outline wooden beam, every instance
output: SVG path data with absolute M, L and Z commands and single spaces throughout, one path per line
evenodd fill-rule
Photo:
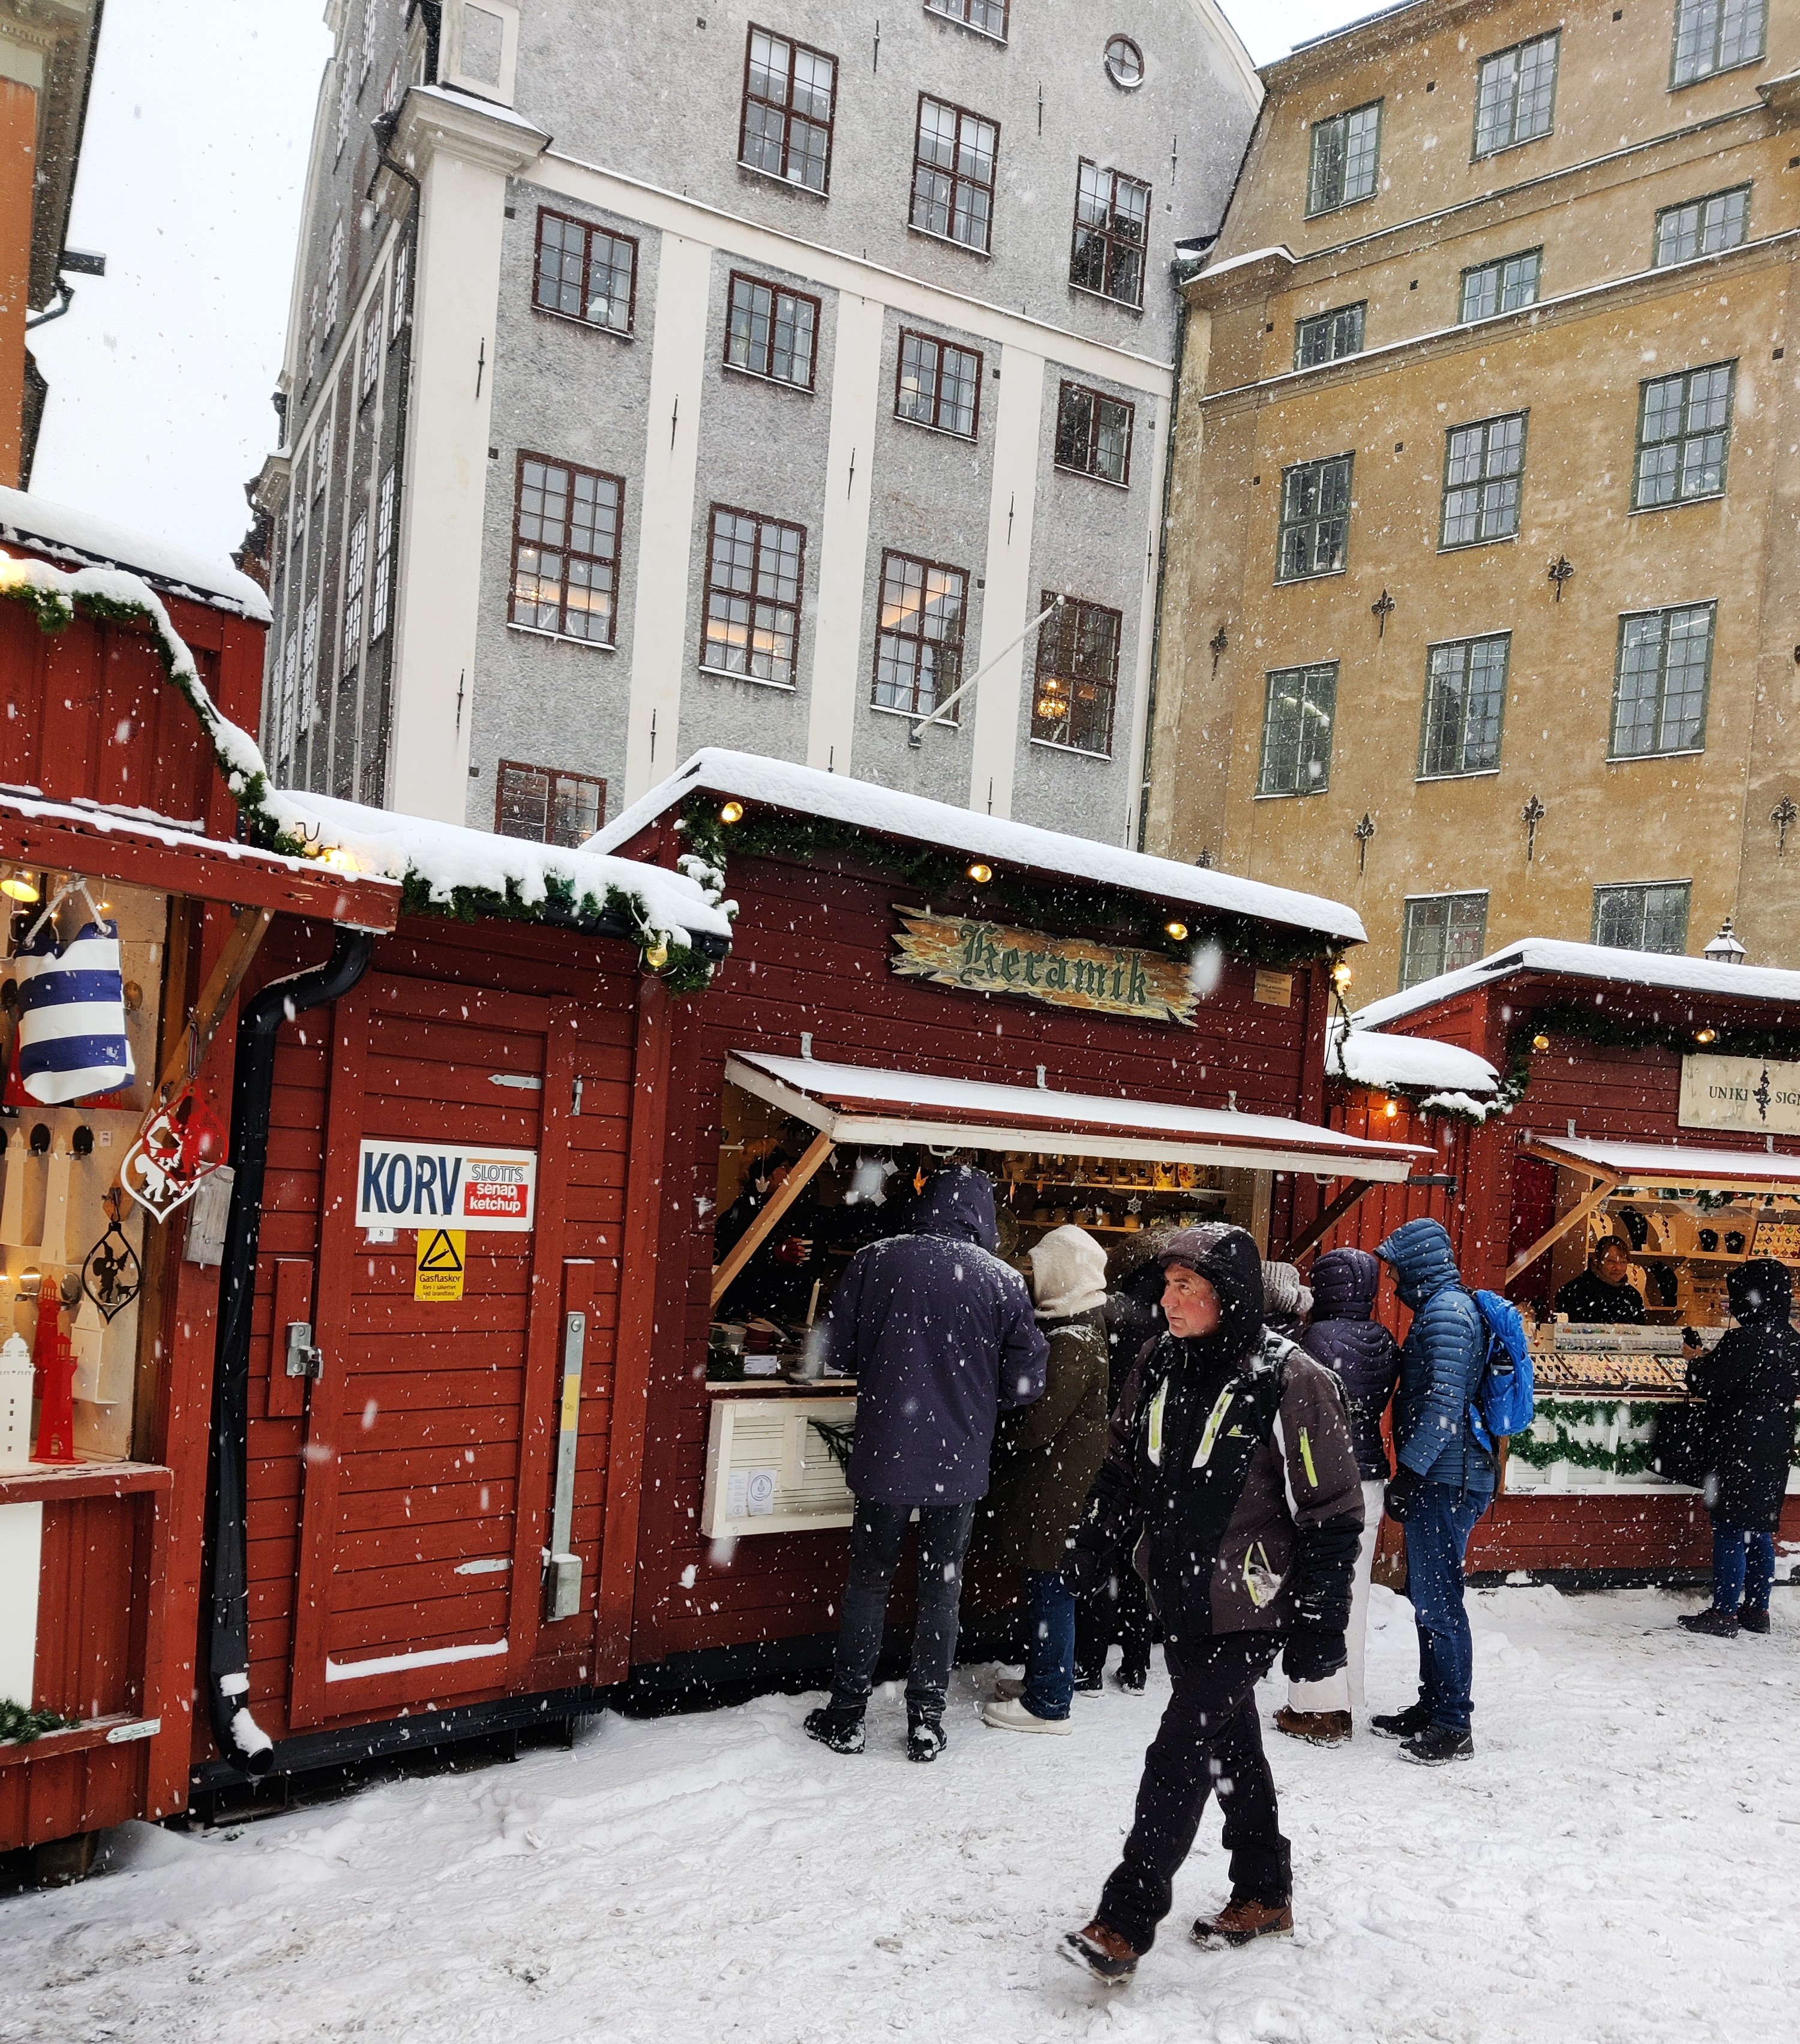
M 1361 1198 L 1380 1185 L 1393 1181 L 1354 1179 L 1324 1208 L 1318 1217 L 1303 1233 L 1298 1241 L 1288 1246 L 1285 1260 L 1293 1262 L 1315 1246 L 1323 1237 Z
M 714 1270 L 710 1306 L 716 1310 L 727 1289 L 826 1160 L 835 1146 L 835 1137 L 823 1132 L 816 1137 L 783 1184 L 777 1188 L 739 1240 Z
M 227 939 L 199 995 L 186 1027 L 181 1032 L 166 1063 L 151 1110 L 152 1114 L 168 1104 L 193 1070 L 197 1072 L 272 922 L 274 912 L 264 907 L 239 908 L 231 935 Z
M 1550 1229 L 1509 1264 L 1504 1281 L 1509 1285 L 1566 1233 L 1587 1219 L 1613 1193 L 1621 1181 L 1588 1166 L 1562 1160 L 1562 1168 L 1584 1170 L 1596 1177 L 1597 1183 L 1575 1207 L 1556 1220 Z

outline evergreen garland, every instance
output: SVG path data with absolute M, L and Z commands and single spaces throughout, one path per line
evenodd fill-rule
M 1322 932 L 1276 926 L 1189 902 L 1159 909 L 1137 893 L 1101 882 L 1041 881 L 996 866 L 992 880 L 981 886 L 981 911 L 956 912 L 988 920 L 997 910 L 1049 933 L 1104 942 L 1119 941 L 1185 964 L 1210 940 L 1231 955 L 1257 965 L 1284 970 L 1336 955 L 1336 941 Z M 971 857 L 933 845 L 892 841 L 868 828 L 829 818 L 800 816 L 746 805 L 745 816 L 733 826 L 721 822 L 717 796 L 696 794 L 685 805 L 678 824 L 692 852 L 723 877 L 728 855 L 806 863 L 842 857 L 904 879 L 928 900 L 966 896 Z M 1189 936 L 1176 940 L 1165 926 L 1172 919 L 1188 924 Z
M 1570 1399 L 1559 1397 L 1541 1404 L 1530 1431 L 1510 1437 L 1508 1455 L 1537 1470 L 1562 1463 L 1590 1470 L 1606 1470 L 1621 1477 L 1629 1477 L 1651 1471 L 1648 1429 L 1666 1400 Z M 1628 1425 L 1642 1431 L 1635 1437 L 1622 1437 L 1615 1447 L 1576 1439 L 1570 1428 L 1594 1426 L 1610 1427 L 1622 1408 Z M 1789 1457 L 1790 1467 L 1800 1467 L 1800 1415 L 1796 1416 L 1794 1440 Z
M 82 1722 L 79 1717 L 65 1716 L 50 1709 L 30 1709 L 9 1699 L 0 1697 L 0 1742 L 29 1743 L 45 1734 L 77 1728 Z

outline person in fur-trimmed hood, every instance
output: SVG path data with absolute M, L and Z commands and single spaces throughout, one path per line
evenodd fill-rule
M 1254 1241 L 1240 1228 L 1199 1228 L 1178 1234 L 1163 1251 L 1168 1333 L 1145 1356 L 1115 1416 L 1107 1451 L 1065 1570 L 1077 1591 L 1095 1585 L 1131 1550 L 1161 1622 L 1173 1694 L 1146 1758 L 1130 1833 L 1092 1921 L 1063 1940 L 1063 1954 L 1110 1985 L 1128 1981 L 1171 1906 L 1173 1877 L 1189 1854 L 1209 1792 L 1219 1795 L 1233 1891 L 1226 1907 L 1193 1925 L 1194 1941 L 1210 1949 L 1291 1931 L 1291 1868 L 1255 1708 L 1254 1686 L 1283 1652 L 1290 1679 L 1318 1680 L 1343 1667 L 1353 1572 L 1364 1509 L 1342 1390 L 1333 1374 L 1264 1325 L 1263 1270 Z

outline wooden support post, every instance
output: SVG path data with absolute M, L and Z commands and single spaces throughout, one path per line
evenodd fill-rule
M 776 1190 L 722 1262 L 714 1268 L 710 1304 L 715 1310 L 727 1289 L 831 1154 L 835 1140 L 831 1134 L 823 1132 L 816 1136 L 783 1184 Z
M 1584 1220 L 1612 1194 L 1620 1181 L 1606 1174 L 1596 1174 L 1597 1183 L 1575 1208 L 1556 1220 L 1549 1230 L 1513 1260 L 1506 1269 L 1505 1281 L 1509 1284 L 1565 1234 Z M 1575 1165 L 1564 1159 L 1557 1159 L 1563 1167 L 1592 1171 L 1592 1166 Z
M 1291 1262 L 1314 1247 L 1345 1214 L 1381 1181 L 1355 1178 L 1331 1201 L 1286 1252 L 1286 1260 Z
M 166 1107 L 189 1076 L 190 1066 L 198 1070 L 272 922 L 274 911 L 257 907 L 237 909 L 234 925 L 197 1000 L 192 1016 L 169 1052 L 150 1113 Z

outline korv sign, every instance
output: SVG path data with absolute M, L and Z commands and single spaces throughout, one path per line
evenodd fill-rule
M 1719 1055 L 1697 1055 L 1683 1057 L 1679 1117 L 1681 1126 L 1751 1132 L 1758 1134 L 1800 1135 L 1800 1063 Z
M 535 1153 L 367 1138 L 360 1143 L 355 1225 L 366 1228 L 441 1227 L 473 1231 L 528 1232 L 535 1225 Z

